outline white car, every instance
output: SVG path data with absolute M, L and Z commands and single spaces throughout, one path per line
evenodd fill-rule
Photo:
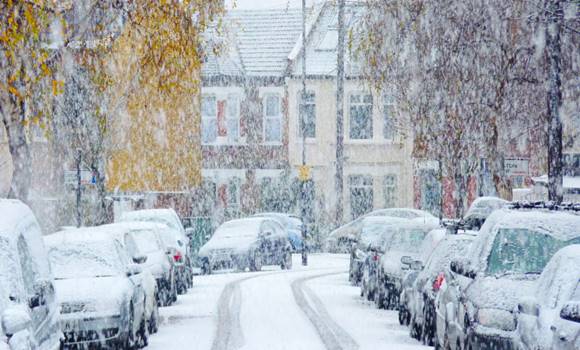
M 22 350 L 37 349 L 58 349 L 62 336 L 60 329 L 58 305 L 55 298 L 54 283 L 42 237 L 42 232 L 32 211 L 24 204 L 17 200 L 0 199 L 0 257 L 0 349 Z
M 92 229 L 92 234 L 94 238 L 100 235 L 107 235 L 116 240 L 122 244 L 128 256 L 132 259 L 133 263 L 137 263 L 141 265 L 143 272 L 135 276 L 145 293 L 145 315 L 149 333 L 156 333 L 158 329 L 159 316 L 160 292 L 159 285 L 154 274 L 163 276 L 163 268 L 160 263 L 169 263 L 168 258 L 164 253 L 155 234 L 157 230 L 164 227 L 159 224 L 139 222 L 133 223 L 121 223 L 98 226 Z M 148 262 L 151 256 L 152 261 Z
M 147 331 L 146 298 L 144 290 L 140 283 L 142 270 L 140 265 L 132 263 L 120 241 L 105 235 L 98 234 L 99 228 L 87 228 L 60 232 L 45 237 L 50 264 L 55 275 L 55 285 L 57 297 L 60 303 L 61 323 L 64 334 L 64 347 L 89 347 L 105 345 L 115 348 L 133 348 L 147 344 Z
M 202 270 L 203 274 L 210 274 L 213 270 L 221 268 L 236 268 L 243 271 L 247 268 L 252 271 L 260 271 L 263 265 L 279 265 L 283 269 L 290 269 L 292 265 L 292 248 L 285 231 L 277 221 L 267 218 L 254 217 L 229 221 L 221 225 L 212 237 L 199 251 L 199 257 L 201 261 Z
M 534 296 L 523 299 L 518 303 L 517 324 L 517 332 L 515 342 L 517 349 L 524 350 L 575 349 L 580 348 L 580 314 L 578 314 L 580 302 L 580 245 L 572 245 L 559 250 L 547 265 L 539 279 Z
M 143 222 L 158 223 L 167 225 L 170 229 L 163 232 L 162 237 L 166 245 L 170 246 L 174 251 L 172 254 L 177 270 L 177 288 L 179 294 L 185 294 L 188 288 L 192 287 L 193 283 L 192 281 L 193 275 L 191 260 L 190 244 L 184 228 L 176 212 L 172 209 L 145 209 L 133 211 L 123 213 L 117 222 Z
M 441 304 L 453 311 L 455 315 L 448 313 L 448 343 L 452 346 L 459 345 L 466 349 L 477 348 L 501 348 L 510 347 L 513 343 L 517 325 L 514 311 L 517 307 L 518 301 L 533 294 L 535 283 L 548 262 L 559 249 L 565 246 L 580 243 L 580 215 L 558 211 L 540 210 L 513 210 L 503 209 L 494 211 L 486 220 L 471 247 L 468 257 L 454 261 L 450 265 L 451 273 L 446 278 L 448 290 L 453 291 L 454 296 L 449 299 L 450 294 L 441 296 L 444 300 Z

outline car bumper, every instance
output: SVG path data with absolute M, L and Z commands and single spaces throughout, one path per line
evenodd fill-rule
M 82 317 L 67 315 L 66 314 L 61 316 L 61 327 L 63 331 L 65 345 L 86 345 L 94 343 L 115 343 L 119 340 L 124 331 L 122 319 L 120 315 L 114 315 L 90 317 Z
M 488 328 L 480 325 L 477 325 L 468 331 L 467 339 L 468 343 L 472 344 L 474 348 L 484 350 L 514 350 L 514 332 Z

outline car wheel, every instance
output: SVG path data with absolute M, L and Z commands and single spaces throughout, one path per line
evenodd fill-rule
M 422 335 L 421 332 L 421 327 L 420 325 L 416 323 L 415 319 L 413 317 L 410 322 L 410 336 L 415 339 L 420 340 Z
M 384 309 L 385 307 L 384 298 L 384 294 L 381 288 L 379 286 L 379 289 L 375 292 L 374 297 L 375 305 L 377 309 Z
M 288 252 L 285 252 L 283 260 L 281 264 L 281 268 L 287 270 L 292 269 L 292 254 L 290 251 L 286 251 Z
M 406 320 L 407 316 L 407 312 L 405 308 L 403 307 L 401 307 L 398 312 L 398 320 L 400 325 L 405 325 Z
M 149 334 L 149 330 L 147 322 L 147 318 L 144 314 L 142 321 L 140 325 L 139 334 L 139 348 L 143 348 L 147 346 L 148 344 Z
M 154 306 L 154 308 L 149 319 L 148 325 L 150 334 L 154 334 L 158 332 L 159 309 L 158 306 Z
M 137 342 L 136 341 L 136 335 L 134 331 L 134 311 L 133 306 L 131 303 L 129 310 L 128 330 L 126 335 L 125 337 L 125 341 L 124 348 L 127 349 L 131 350 L 136 349 Z
M 254 255 L 251 262 L 251 271 L 261 271 L 262 265 L 262 257 L 260 252 L 258 251 L 257 250 L 254 254 Z
M 201 270 L 202 270 L 202 274 L 206 275 L 210 275 L 212 272 L 211 266 L 208 260 L 204 260 Z

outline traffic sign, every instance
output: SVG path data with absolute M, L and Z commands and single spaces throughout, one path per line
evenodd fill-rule
M 309 180 L 310 178 L 310 167 L 306 165 L 301 165 L 298 170 L 299 172 L 298 176 L 300 181 L 305 182 Z

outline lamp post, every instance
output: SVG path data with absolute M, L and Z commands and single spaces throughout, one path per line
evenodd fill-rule
M 302 88 L 300 105 L 300 129 L 302 136 L 302 167 L 301 172 L 306 171 L 306 150 L 305 113 L 306 91 L 306 0 L 302 0 Z M 302 226 L 301 231 L 303 244 L 302 245 L 301 258 L 303 266 L 307 266 L 308 262 L 306 242 L 307 244 L 307 236 L 306 193 L 306 186 L 307 176 L 301 176 L 301 214 Z

